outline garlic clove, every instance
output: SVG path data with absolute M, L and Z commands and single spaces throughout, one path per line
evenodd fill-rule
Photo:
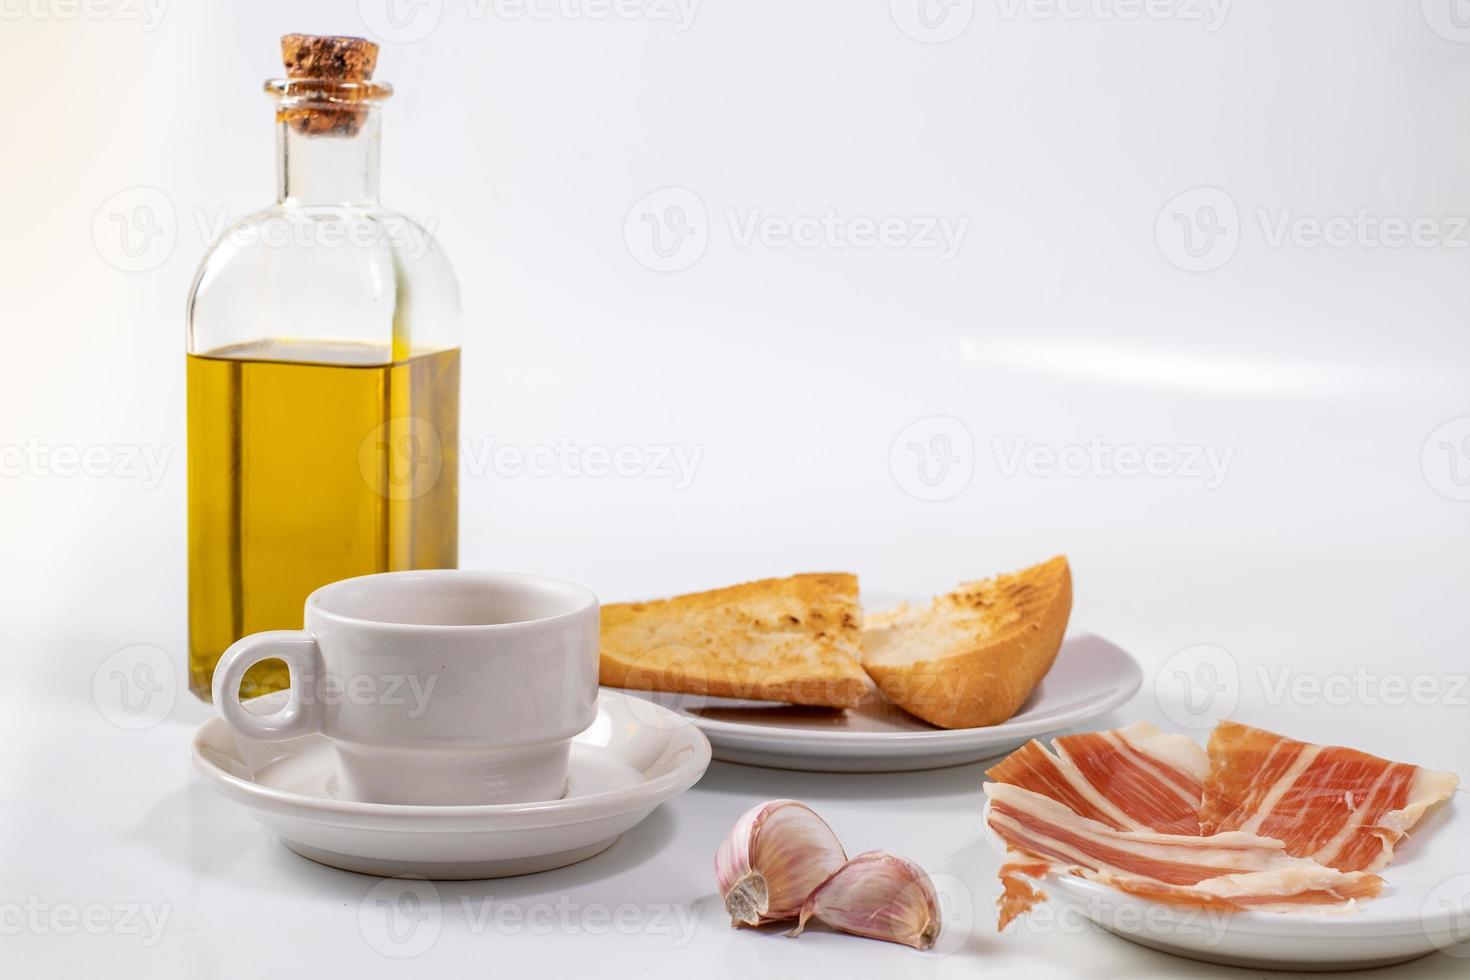
M 733 925 L 755 925 L 798 916 L 808 895 L 846 861 L 846 853 L 828 825 L 813 810 L 798 801 L 782 799 L 762 803 L 743 814 L 716 854 L 716 874 L 718 886 Z
M 878 851 L 868 851 L 846 862 L 812 892 L 801 909 L 798 925 L 787 935 L 796 936 L 803 931 L 809 919 L 815 918 L 838 930 L 871 938 L 899 943 L 926 951 L 934 946 L 942 925 L 939 903 L 933 884 L 923 869 L 906 859 Z

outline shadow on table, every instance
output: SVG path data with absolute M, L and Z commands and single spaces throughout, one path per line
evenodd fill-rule
M 909 798 L 980 795 L 985 769 L 998 761 L 993 759 L 954 767 L 906 772 L 860 773 L 820 773 L 769 768 L 717 761 L 712 763 L 698 786 L 700 791 L 726 793 L 731 795 L 805 799 L 811 797 L 842 800 L 899 800 Z

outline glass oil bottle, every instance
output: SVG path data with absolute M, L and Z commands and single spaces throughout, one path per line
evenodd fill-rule
M 392 88 L 372 78 L 378 49 L 363 39 L 289 35 L 281 42 L 287 77 L 265 85 L 276 106 L 278 196 L 275 204 L 232 224 L 203 260 L 189 299 L 187 356 L 188 438 L 189 665 L 191 690 L 208 700 L 214 663 L 235 639 L 260 630 L 301 628 L 304 598 L 317 587 L 342 578 L 381 571 L 456 566 L 458 528 L 459 292 L 450 263 L 424 227 L 378 204 L 380 111 Z M 268 660 L 247 675 L 241 693 L 250 697 L 288 686 L 285 664 Z

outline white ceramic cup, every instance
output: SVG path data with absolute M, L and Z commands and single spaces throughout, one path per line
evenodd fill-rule
M 334 742 L 339 758 L 339 794 L 345 799 L 399 804 L 489 804 L 558 799 L 565 794 L 571 739 L 594 721 L 598 686 L 599 602 L 587 588 L 547 577 L 466 570 L 425 570 L 385 573 L 342 580 L 316 590 L 305 600 L 305 629 L 261 632 L 241 639 L 224 652 L 213 675 L 213 704 L 227 723 L 249 736 L 273 741 L 319 732 Z M 240 681 L 252 664 L 278 657 L 289 666 L 291 685 L 285 705 L 271 714 L 258 714 L 240 704 Z

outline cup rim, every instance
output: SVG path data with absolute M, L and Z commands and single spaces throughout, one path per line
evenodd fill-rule
M 341 579 L 319 587 L 310 593 L 305 602 L 305 611 L 337 622 L 358 626 L 421 631 L 464 631 L 507 632 L 526 628 L 552 625 L 560 621 L 573 619 L 600 608 L 600 599 L 587 587 L 564 579 L 531 573 L 475 569 L 414 569 L 374 573 Z M 575 605 L 567 610 L 550 616 L 499 623 L 444 624 L 400 622 L 349 615 L 330 608 L 323 603 L 334 592 L 364 581 L 404 580 L 413 578 L 476 580 L 502 587 L 511 587 L 537 584 L 565 590 L 574 597 Z

